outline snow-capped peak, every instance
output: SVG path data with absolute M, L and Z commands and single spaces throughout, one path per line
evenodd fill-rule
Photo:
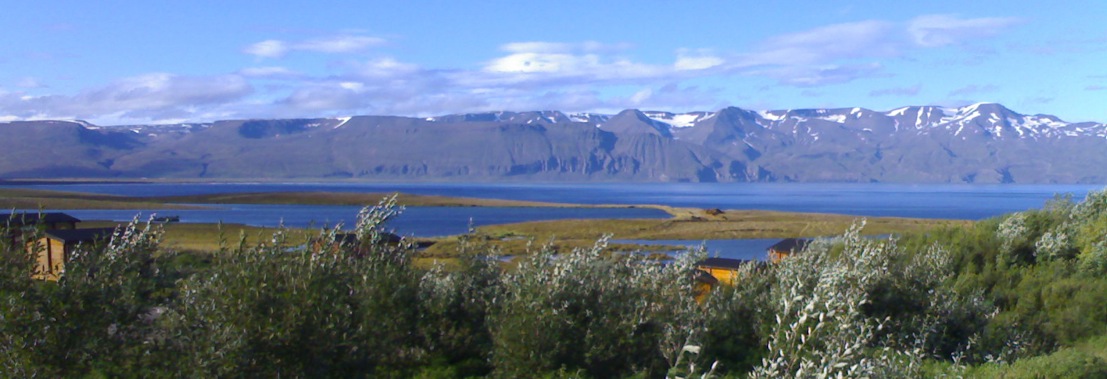
M 643 111 L 642 113 L 652 120 L 666 124 L 674 128 L 684 128 L 694 126 L 696 122 L 714 116 L 714 112 L 693 112 L 678 114 L 668 112 L 652 111 Z

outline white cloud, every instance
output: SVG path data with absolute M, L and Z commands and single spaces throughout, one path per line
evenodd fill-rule
M 702 70 L 720 66 L 726 63 L 724 59 L 714 55 L 707 51 L 702 51 L 690 52 L 685 50 L 678 52 L 677 59 L 673 66 L 677 71 L 687 71 Z
M 959 18 L 954 15 L 926 15 L 915 18 L 911 21 L 907 29 L 915 44 L 925 47 L 938 47 L 956 44 L 976 38 L 990 37 L 998 34 L 1007 28 L 1021 22 L 1019 18 L 1007 17 Z
M 771 77 L 784 84 L 800 86 L 814 86 L 846 82 L 878 74 L 883 67 L 877 59 L 901 55 L 901 44 L 895 37 L 895 24 L 882 21 L 863 21 L 859 22 L 835 24 L 804 31 L 767 38 L 754 52 L 741 55 L 730 64 L 731 69 L 747 75 Z
M 530 42 L 514 42 L 505 44 L 501 46 L 501 50 L 514 53 L 566 53 L 575 50 L 574 45 L 566 43 L 548 42 L 532 41 Z
M 307 41 L 295 44 L 291 48 L 295 50 L 310 51 L 328 53 L 347 53 L 360 51 L 369 47 L 381 45 L 385 42 L 382 38 L 352 35 L 341 35 L 331 37 Z
M 505 44 L 500 47 L 501 50 L 512 53 L 579 53 L 583 52 L 590 53 L 606 53 L 628 50 L 632 45 L 623 43 L 610 44 L 593 41 L 587 41 L 576 43 L 550 42 L 540 41 L 529 41 L 527 42 L 514 42 Z
M 365 86 L 363 83 L 350 81 L 340 82 L 339 85 L 341 88 L 355 92 L 359 92 L 364 90 Z
M 730 69 L 748 75 L 765 76 L 777 79 L 780 83 L 801 86 L 815 86 L 853 81 L 861 78 L 884 75 L 882 60 L 901 57 L 910 54 L 912 49 L 937 47 L 960 43 L 968 39 L 992 37 L 1020 21 L 1014 18 L 959 18 L 948 15 L 927 15 L 918 17 L 906 23 L 896 23 L 874 20 L 828 25 L 804 31 L 771 37 L 763 41 L 753 52 L 740 55 L 730 63 Z
M 485 67 L 485 71 L 496 72 L 515 73 L 519 72 L 524 73 L 545 72 L 549 73 L 562 72 L 579 69 L 584 66 L 595 65 L 599 62 L 595 55 L 576 56 L 568 54 L 560 54 L 525 52 L 521 52 L 493 60 Z
M 651 89 L 648 88 L 637 91 L 630 97 L 629 101 L 635 104 L 640 104 L 646 101 L 652 96 L 653 92 Z
M 718 108 L 721 90 L 688 86 L 689 81 L 708 82 L 728 76 L 757 76 L 790 86 L 814 87 L 888 75 L 885 64 L 887 60 L 904 58 L 922 50 L 995 35 L 1016 21 L 1003 18 L 966 19 L 934 14 L 899 23 L 875 20 L 834 24 L 766 38 L 744 51 L 726 51 L 717 46 L 707 49 L 677 49 L 667 58 L 640 59 L 631 45 L 622 43 L 522 41 L 499 45 L 500 53 L 476 64 L 477 68 L 427 68 L 398 58 L 376 55 L 371 58 L 345 59 L 327 64 L 328 72 L 315 73 L 288 68 L 306 66 L 260 65 L 244 68 L 232 74 L 201 77 L 153 74 L 128 78 L 72 95 L 33 96 L 31 91 L 0 93 L 0 116 L 21 118 L 38 117 L 131 120 L 171 120 L 210 117 L 305 117 L 342 114 L 379 114 L 420 115 L 494 110 L 558 109 L 568 111 L 617 110 L 628 107 L 681 110 Z M 242 52 L 261 58 L 278 58 L 299 52 L 335 54 L 358 53 L 383 44 L 387 41 L 353 31 L 321 38 L 297 40 L 268 39 L 245 47 Z M 919 92 L 919 86 L 875 89 L 870 96 L 911 96 Z
M 677 71 L 671 66 L 649 64 L 635 61 L 620 55 L 609 53 L 625 48 L 625 45 L 612 45 L 589 42 L 572 44 L 566 43 L 526 42 L 505 44 L 500 48 L 509 54 L 486 62 L 480 71 L 456 71 L 449 74 L 449 79 L 459 85 L 474 88 L 490 88 L 503 87 L 552 90 L 569 86 L 632 83 L 677 75 Z
M 267 40 L 255 43 L 244 48 L 244 53 L 264 58 L 280 58 L 292 51 L 305 51 L 336 54 L 341 53 L 349 53 L 361 51 L 370 47 L 384 44 L 386 40 L 376 37 L 353 35 L 339 35 L 292 43 L 280 40 Z
M 572 77 L 591 80 L 603 80 L 615 78 L 630 78 L 659 75 L 666 70 L 662 67 L 639 63 L 618 56 L 609 56 L 605 53 L 626 49 L 627 45 L 617 44 L 606 44 L 590 41 L 575 43 L 543 42 L 532 41 L 509 43 L 501 46 L 501 50 L 508 51 L 508 55 L 493 59 L 485 64 L 482 70 L 486 73 L 510 75 L 500 78 L 510 82 L 519 82 L 540 81 L 551 78 L 563 78 Z M 525 76 L 513 76 L 509 74 L 538 74 Z
M 895 24 L 881 21 L 863 21 L 859 22 L 836 24 L 817 28 L 806 31 L 772 37 L 764 41 L 754 53 L 743 55 L 736 64 L 741 67 L 768 65 L 794 66 L 806 64 L 817 64 L 840 59 L 874 56 L 895 56 L 898 52 L 894 38 L 889 38 Z
M 149 121 L 195 116 L 198 108 L 215 107 L 240 99 L 251 93 L 253 89 L 243 77 L 236 75 L 227 75 L 200 77 L 182 76 L 163 73 L 155 73 L 122 79 L 102 87 L 84 91 L 72 96 L 57 95 L 31 96 L 18 93 L 0 94 L 0 112 L 24 118 L 54 118 L 65 119 L 74 118 L 92 120 L 117 115 L 121 118 Z
M 266 40 L 247 46 L 244 50 L 245 53 L 259 57 L 272 58 L 280 57 L 286 54 L 289 49 L 285 42 L 278 40 Z

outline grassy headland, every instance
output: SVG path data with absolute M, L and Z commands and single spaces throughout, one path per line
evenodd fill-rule
M 116 210 L 157 208 L 162 209 L 195 209 L 198 207 L 179 204 L 172 204 L 146 198 L 62 191 L 13 188 L 0 188 L 0 206 L 4 209 L 97 209 Z
M 477 236 L 488 245 L 495 246 L 508 254 L 518 254 L 526 251 L 528 245 L 553 243 L 558 247 L 588 247 L 603 235 L 610 235 L 617 239 L 658 240 L 694 240 L 803 237 L 838 235 L 855 223 L 865 218 L 866 224 L 863 234 L 870 235 L 917 232 L 947 227 L 968 226 L 972 221 L 900 218 L 890 217 L 866 217 L 846 215 L 745 210 L 709 210 L 690 208 L 657 207 L 675 215 L 668 219 L 608 219 L 539 221 L 485 226 L 476 228 Z M 427 250 L 428 254 L 442 254 L 457 250 L 457 237 L 443 239 Z M 616 247 L 626 249 L 669 250 L 669 247 L 645 247 L 633 245 Z

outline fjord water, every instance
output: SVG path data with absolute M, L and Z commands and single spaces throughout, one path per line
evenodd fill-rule
M 1102 185 L 903 185 L 881 184 L 776 184 L 754 183 L 708 184 L 605 183 L 601 184 L 463 183 L 79 183 L 22 185 L 18 187 L 133 196 L 164 196 L 227 193 L 272 192 L 312 192 L 407 193 L 414 194 L 586 204 L 657 204 L 681 207 L 766 210 L 846 214 L 862 216 L 881 216 L 978 220 L 1008 213 L 1038 208 L 1057 194 L 1070 194 L 1078 201 L 1089 192 L 1102 189 Z M 656 209 L 640 208 L 457 207 L 410 207 L 387 226 L 400 234 L 428 237 L 463 233 L 471 226 L 541 220 L 599 218 L 667 218 L 667 214 Z M 207 223 L 219 222 L 266 226 L 323 227 L 343 223 L 348 227 L 355 221 L 359 206 L 281 205 L 249 205 L 219 204 L 203 210 L 61 210 L 83 219 L 131 220 L 138 211 L 146 217 L 152 213 L 180 216 L 182 222 Z M 651 241 L 666 245 L 699 246 L 702 242 L 710 255 L 738 259 L 764 259 L 765 249 L 775 240 L 749 239 L 745 240 L 674 241 Z
M 311 191 L 381 193 L 400 192 L 413 194 L 591 204 L 656 204 L 685 207 L 732 209 L 751 209 L 877 216 L 962 219 L 976 220 L 1029 209 L 1039 208 L 1056 194 L 1071 194 L 1078 201 L 1090 191 L 1102 189 L 1104 185 L 912 185 L 888 184 L 764 183 L 601 183 L 597 184 L 531 183 L 187 183 L 81 183 L 28 185 L 21 187 L 134 196 L 165 196 L 223 193 L 266 192 L 298 192 Z
M 404 209 L 400 215 L 389 221 L 387 227 L 400 234 L 427 237 L 454 235 L 466 233 L 469 227 L 540 220 L 589 219 L 668 218 L 668 214 L 660 210 L 648 208 L 555 208 L 533 207 L 412 207 Z M 150 214 L 179 216 L 181 223 L 223 223 L 273 227 L 280 225 L 292 227 L 333 227 L 341 223 L 345 230 L 352 229 L 361 206 L 226 204 L 208 204 L 209 209 L 177 210 L 60 210 L 81 219 L 125 221 L 133 219 L 139 211 L 141 220 L 145 220 Z

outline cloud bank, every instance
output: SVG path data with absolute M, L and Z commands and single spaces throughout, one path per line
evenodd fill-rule
M 887 62 L 908 57 L 921 50 L 959 46 L 999 35 L 1022 21 L 1014 18 L 964 18 L 953 15 L 925 15 L 903 22 L 872 20 L 826 25 L 802 31 L 772 36 L 748 46 L 684 47 L 658 62 L 636 58 L 639 47 L 619 42 L 513 41 L 498 46 L 498 54 L 465 68 L 430 68 L 385 54 L 382 48 L 395 44 L 385 38 L 360 34 L 342 34 L 297 40 L 267 39 L 243 46 L 240 52 L 262 64 L 227 73 L 202 76 L 150 73 L 124 78 L 73 94 L 33 94 L 46 89 L 32 77 L 21 81 L 16 92 L 0 92 L 0 119 L 77 118 L 107 123 L 144 123 L 236 117 L 299 117 L 365 114 L 429 115 L 494 110 L 555 109 L 570 111 L 597 111 L 639 107 L 707 109 L 727 104 L 720 88 L 703 85 L 720 79 L 769 81 L 783 87 L 811 88 L 891 76 Z M 321 59 L 330 72 L 299 71 L 274 62 L 290 61 L 295 53 L 298 59 Z M 871 97 L 917 95 L 921 85 L 871 90 Z M 957 89 L 951 96 L 989 90 L 986 86 Z

